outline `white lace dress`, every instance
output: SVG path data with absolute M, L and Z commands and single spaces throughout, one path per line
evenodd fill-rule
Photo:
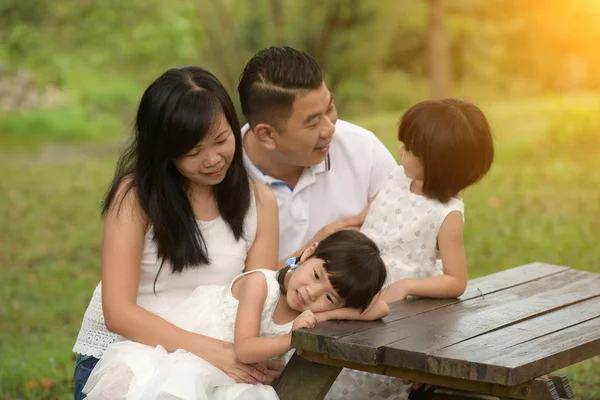
M 168 353 L 161 346 L 153 347 L 129 341 L 122 341 L 110 345 L 105 351 L 83 390 L 89 400 L 101 399 L 150 400 L 182 399 L 186 400 L 265 399 L 279 399 L 271 386 L 261 385 L 238 384 L 222 371 L 204 360 L 184 350 Z M 231 289 L 233 283 L 227 286 L 200 286 L 184 302 L 165 313 L 165 319 L 186 330 L 229 342 L 233 342 L 235 320 L 239 301 L 232 296 Z M 273 323 L 273 315 L 280 296 L 280 289 L 276 277 L 276 272 L 269 270 L 258 270 L 245 273 L 263 273 L 267 282 L 268 292 L 261 316 L 260 335 L 265 337 L 286 334 L 291 330 L 292 322 L 282 325 Z
M 380 190 L 369 211 L 361 230 L 377 244 L 387 268 L 388 276 L 386 286 L 404 278 L 428 278 L 444 274 L 437 245 L 437 235 L 444 220 L 450 212 L 457 211 L 464 215 L 464 206 L 461 200 L 454 198 L 445 203 L 410 192 L 411 179 L 407 177 L 402 166 L 398 166 L 390 175 L 384 188 Z M 383 400 L 407 400 L 411 385 L 405 385 L 402 379 L 387 377 L 358 371 L 343 369 L 325 399 L 329 400 L 360 400 L 364 399 Z

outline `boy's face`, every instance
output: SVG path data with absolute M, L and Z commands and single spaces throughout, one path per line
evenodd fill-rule
M 332 96 L 324 82 L 320 88 L 298 95 L 294 101 L 292 114 L 288 120 L 285 132 L 277 132 L 272 136 L 280 155 L 281 159 L 290 164 L 304 167 L 319 164 L 327 157 L 338 116 Z

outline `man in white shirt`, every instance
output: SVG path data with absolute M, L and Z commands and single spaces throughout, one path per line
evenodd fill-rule
M 249 123 L 242 128 L 245 161 L 251 177 L 270 186 L 278 201 L 280 226 L 279 259 L 295 256 L 308 245 L 337 230 L 360 228 L 364 219 L 360 214 L 384 183 L 388 176 L 397 164 L 391 154 L 373 133 L 356 125 L 338 119 L 333 97 L 323 79 L 320 66 L 309 54 L 287 47 L 270 47 L 259 52 L 248 62 L 241 76 L 238 88 L 242 111 Z

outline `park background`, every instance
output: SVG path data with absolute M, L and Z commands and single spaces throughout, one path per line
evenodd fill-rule
M 117 154 L 129 136 L 137 103 L 148 84 L 171 66 L 200 65 L 216 73 L 237 102 L 236 83 L 244 64 L 257 50 L 270 45 L 289 45 L 307 51 L 320 61 L 342 117 L 374 131 L 396 156 L 396 126 L 403 111 L 414 102 L 432 97 L 459 96 L 478 103 L 488 115 L 496 137 L 497 157 L 489 176 L 466 192 L 466 244 L 471 278 L 534 261 L 566 265 L 600 273 L 600 107 L 600 1 L 596 0 L 260 0 L 0 0 L 0 399 L 72 399 L 73 344 L 92 291 L 100 277 L 101 230 L 100 202 L 114 171 Z M 593 358 L 562 371 L 568 375 L 579 399 L 600 399 L 600 358 Z

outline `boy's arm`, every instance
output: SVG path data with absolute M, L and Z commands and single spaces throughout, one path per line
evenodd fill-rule
M 388 304 L 387 304 L 379 295 L 363 313 L 359 309 L 353 308 L 342 308 L 323 312 L 315 314 L 318 322 L 321 322 L 329 320 L 359 320 L 370 321 L 382 318 L 388 315 L 390 311 Z
M 291 333 L 289 334 L 265 338 L 259 336 L 262 311 L 267 294 L 267 285 L 264 274 L 257 272 L 244 277 L 239 284 L 238 300 L 239 304 L 235 323 L 234 342 L 234 350 L 239 361 L 245 363 L 256 363 L 265 361 L 289 351 L 291 347 Z
M 451 211 L 443 222 L 438 235 L 438 245 L 443 267 L 444 275 L 422 279 L 402 279 L 389 286 L 384 294 L 384 299 L 389 303 L 405 299 L 408 295 L 420 297 L 441 298 L 453 298 L 462 295 L 466 289 L 467 279 L 466 258 L 464 246 L 464 233 L 462 214 L 457 211 Z

